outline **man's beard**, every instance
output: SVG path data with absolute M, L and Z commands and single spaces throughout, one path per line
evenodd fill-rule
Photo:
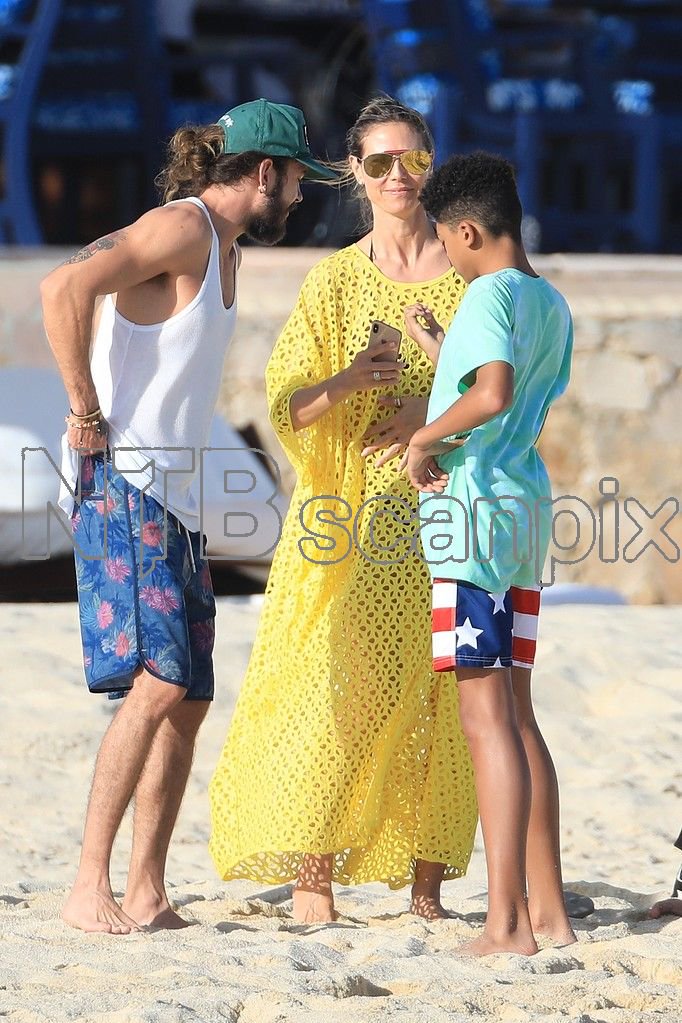
M 281 196 L 284 182 L 283 177 L 279 177 L 272 193 L 266 198 L 267 206 L 265 211 L 253 216 L 251 220 L 247 223 L 245 233 L 253 241 L 268 245 L 274 245 L 284 237 L 286 232 L 286 220 L 290 207 L 283 204 Z

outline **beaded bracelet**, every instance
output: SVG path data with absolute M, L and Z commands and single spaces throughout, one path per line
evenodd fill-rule
M 106 423 L 98 410 L 96 418 L 91 414 L 87 417 L 80 417 L 71 412 L 65 417 L 65 421 L 69 427 L 77 429 L 82 432 L 89 429 L 94 429 L 99 436 L 106 436 Z M 77 420 L 74 423 L 73 419 Z

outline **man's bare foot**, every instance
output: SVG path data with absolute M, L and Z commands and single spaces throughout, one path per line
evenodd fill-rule
M 122 906 L 127 915 L 136 921 L 141 926 L 162 929 L 180 929 L 190 926 L 189 922 L 182 919 L 171 907 L 165 895 L 161 897 L 139 895 L 135 897 L 131 897 L 126 894 Z
M 648 913 L 649 918 L 656 919 L 664 915 L 673 915 L 682 916 L 682 898 L 676 897 L 659 901 L 651 907 Z
M 329 892 L 317 892 L 295 889 L 293 893 L 293 917 L 296 923 L 302 924 L 323 923 L 330 923 L 339 919 L 334 907 L 333 895 Z
M 62 913 L 62 919 L 70 926 L 88 933 L 127 934 L 141 930 L 135 920 L 128 916 L 117 903 L 110 892 L 102 892 L 79 885 L 75 885 L 66 901 Z
M 477 938 L 458 947 L 455 953 L 471 957 L 480 957 L 500 953 L 512 953 L 529 956 L 538 953 L 538 947 L 532 935 L 529 937 L 518 934 L 510 934 L 498 939 L 494 938 L 485 932 Z
M 449 919 L 451 916 L 442 905 L 438 894 L 419 892 L 413 887 L 412 890 L 410 909 L 411 914 L 425 919 L 431 921 L 439 919 Z

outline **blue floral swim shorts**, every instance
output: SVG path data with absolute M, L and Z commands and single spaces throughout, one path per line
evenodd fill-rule
M 139 491 L 114 470 L 109 454 L 83 457 L 80 494 L 72 516 L 81 631 L 86 681 L 91 692 L 108 693 L 111 699 L 126 695 L 140 667 L 161 680 L 186 688 L 186 700 L 212 700 L 214 691 L 213 659 L 215 603 L 208 563 L 202 555 L 201 533 L 187 531 L 170 512 L 164 521 L 164 508 L 152 497 Z

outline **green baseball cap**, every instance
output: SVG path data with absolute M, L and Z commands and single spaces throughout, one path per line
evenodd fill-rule
M 279 156 L 296 160 L 306 168 L 305 177 L 314 180 L 337 180 L 337 174 L 314 159 L 308 143 L 307 131 L 303 111 L 291 105 L 274 103 L 262 98 L 239 105 L 226 112 L 218 121 L 225 133 L 223 153 L 234 154 L 250 151 L 258 151 L 270 156 Z

